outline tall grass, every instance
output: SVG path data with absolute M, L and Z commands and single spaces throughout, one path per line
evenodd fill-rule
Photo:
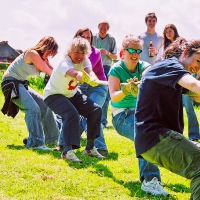
M 185 200 L 190 198 L 190 191 L 189 187 L 190 181 L 182 177 L 176 175 L 162 168 L 161 173 L 162 181 L 165 185 L 165 189 L 171 193 L 170 197 L 164 197 L 160 196 L 156 197 L 145 193 L 140 189 L 141 185 L 138 173 L 138 162 L 135 156 L 134 144 L 129 140 L 118 135 L 111 125 L 111 117 L 109 112 L 109 128 L 104 130 L 106 142 L 109 149 L 109 154 L 106 160 L 99 160 L 95 158 L 85 157 L 81 155 L 85 145 L 85 134 L 81 142 L 82 147 L 76 151 L 77 155 L 83 160 L 83 164 L 76 164 L 60 159 L 60 152 L 48 152 L 29 150 L 25 148 L 22 142 L 23 138 L 28 135 L 24 120 L 24 113 L 20 112 L 14 119 L 8 117 L 0 113 L 0 199 L 11 200 L 37 200 L 41 199 L 48 200 L 100 200 L 104 199 L 113 200 L 117 199 L 121 200 L 138 199 L 148 200 L 169 199 L 176 200 L 174 199 Z M 3 104 L 4 98 L 0 91 L 0 103 Z M 186 136 L 187 125 L 186 116 L 185 118 L 186 127 L 184 132 Z M 199 110 L 196 111 L 199 117 Z

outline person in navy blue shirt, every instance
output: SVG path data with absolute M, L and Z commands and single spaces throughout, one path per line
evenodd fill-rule
M 183 136 L 183 116 L 182 95 L 185 91 L 189 90 L 192 97 L 195 101 L 200 101 L 200 81 L 194 78 L 191 74 L 195 73 L 199 74 L 200 70 L 200 40 L 187 41 L 183 38 L 179 38 L 172 43 L 165 51 L 165 59 L 156 63 L 145 73 L 140 83 L 135 115 L 135 144 L 137 157 L 142 157 L 148 161 L 162 167 L 166 168 L 172 172 L 192 180 L 191 181 L 191 190 L 193 199 L 200 199 L 200 150 L 197 142 L 192 142 Z

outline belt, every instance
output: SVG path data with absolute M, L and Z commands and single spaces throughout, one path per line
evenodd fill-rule
M 112 116 L 114 117 L 118 114 L 125 111 L 125 110 L 129 111 L 127 110 L 136 110 L 133 108 L 122 108 L 118 109 L 112 112 Z
M 112 116 L 114 117 L 118 114 L 124 111 L 125 110 L 127 110 L 125 108 L 121 108 L 119 109 L 118 109 L 114 111 L 113 110 Z

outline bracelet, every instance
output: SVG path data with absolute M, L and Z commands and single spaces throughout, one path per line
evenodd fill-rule
M 107 55 L 109 56 L 110 54 L 109 50 Z

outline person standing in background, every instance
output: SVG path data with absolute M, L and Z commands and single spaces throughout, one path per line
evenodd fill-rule
M 139 38 L 143 40 L 143 51 L 141 55 L 141 60 L 145 61 L 151 64 L 152 65 L 154 64 L 156 60 L 156 56 L 158 53 L 158 51 L 162 45 L 162 36 L 158 34 L 155 30 L 155 27 L 157 23 L 157 16 L 154 14 L 156 13 L 148 13 L 146 17 L 145 18 L 145 22 L 147 26 L 147 31 L 140 35 Z M 150 48 L 150 41 L 152 41 L 152 45 Z
M 100 50 L 103 64 L 105 74 L 107 79 L 108 79 L 108 76 L 107 76 L 112 64 L 112 61 L 117 59 L 117 50 L 116 41 L 114 37 L 107 33 L 110 27 L 109 23 L 107 21 L 103 21 L 98 24 L 99 33 L 94 36 L 94 38 L 93 45 Z M 107 127 L 107 115 L 110 98 L 109 92 L 108 91 L 107 96 L 105 102 L 102 108 L 102 125 L 105 127 Z
M 189 96 L 185 94 L 183 94 L 182 97 L 183 101 L 183 105 L 185 108 L 187 114 L 188 122 L 188 136 L 190 140 L 194 141 L 198 141 L 200 137 L 199 128 L 199 124 L 194 108 L 194 100 Z M 179 37 L 180 37 L 176 26 L 173 24 L 167 24 L 164 29 L 163 34 L 163 44 L 159 51 L 158 55 L 157 56 L 156 61 L 162 60 L 163 58 L 164 52 L 169 45 Z

